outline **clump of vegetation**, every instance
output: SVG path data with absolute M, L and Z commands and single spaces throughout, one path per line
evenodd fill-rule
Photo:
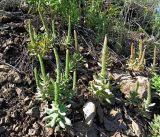
M 136 80 L 135 89 L 135 90 L 130 93 L 130 96 L 127 100 L 125 104 L 128 105 L 138 106 L 141 102 L 140 98 L 139 97 L 138 90 L 139 86 L 139 82 L 137 81 Z
M 43 100 L 47 98 L 51 93 L 49 93 L 50 89 L 49 90 L 50 86 L 50 79 L 48 74 L 46 74 L 45 69 L 42 58 L 38 53 L 38 58 L 40 63 L 41 73 L 39 76 L 36 67 L 34 70 L 34 74 L 37 87 L 37 91 L 36 96 L 38 100 Z
M 146 62 L 145 57 L 145 53 L 144 40 L 141 39 L 139 42 L 139 53 L 138 51 L 139 56 L 140 57 L 136 58 L 136 54 L 134 44 L 131 45 L 131 52 L 130 59 L 128 63 L 128 68 L 129 70 L 138 71 L 143 71 L 145 67 Z
M 37 88 L 38 93 L 36 93 L 37 100 L 38 99 L 42 101 L 46 100 L 47 101 L 51 101 L 53 102 L 47 106 L 52 106 L 52 108 L 44 108 L 46 109 L 45 114 L 46 112 L 47 116 L 45 116 L 43 120 L 45 120 L 47 124 L 46 125 L 50 127 L 55 127 L 55 131 L 57 131 L 61 128 L 66 128 L 66 126 L 71 126 L 71 122 L 69 118 L 66 116 L 68 109 L 70 105 L 69 104 L 76 92 L 76 84 L 77 80 L 76 73 L 76 68 L 78 63 L 77 60 L 75 62 L 70 60 L 69 51 L 69 47 L 71 44 L 71 24 L 70 19 L 69 17 L 68 30 L 68 34 L 65 40 L 66 50 L 66 57 L 65 72 L 63 73 L 61 72 L 59 55 L 56 48 L 55 43 L 56 36 L 54 22 L 53 20 L 52 25 L 52 34 L 49 33 L 48 28 L 45 22 L 44 21 L 43 16 L 40 14 L 43 25 L 45 29 L 45 35 L 42 36 L 49 38 L 47 37 L 52 38 L 52 39 L 51 43 L 46 43 L 48 44 L 44 46 L 51 48 L 52 46 L 56 62 L 56 80 L 51 79 L 48 74 L 46 74 L 42 56 L 46 55 L 49 49 L 46 50 L 46 52 L 41 52 L 45 49 L 39 47 L 39 46 L 35 40 L 33 40 L 34 36 L 33 38 L 34 33 L 31 28 L 31 24 L 29 23 L 29 30 L 31 42 L 29 44 L 29 49 L 31 53 L 35 53 L 31 55 L 36 55 L 36 57 L 38 57 L 40 64 L 41 72 L 39 75 L 36 68 L 34 70 L 35 77 Z M 74 32 L 75 34 L 75 46 L 77 55 L 80 56 L 76 32 Z M 71 67 L 69 67 L 71 63 L 75 65 L 72 67 L 73 71 L 73 83 L 71 83 L 70 68 Z M 43 53 L 45 54 L 40 54 Z
M 151 137 L 159 137 L 160 135 L 160 115 L 154 115 L 154 119 L 153 120 L 150 124 Z
M 147 97 L 147 98 L 148 99 L 144 100 L 143 105 L 144 115 L 145 113 L 146 112 L 150 112 L 150 108 L 154 106 L 155 104 L 156 103 L 152 103 L 152 98 L 151 87 L 151 83 L 149 80 L 148 84 Z
M 156 94 L 157 92 L 159 96 L 160 94 L 160 75 L 157 74 L 156 73 L 152 79 L 152 88 L 156 90 Z
M 107 101 L 108 103 L 112 103 L 113 96 L 114 96 L 112 92 L 111 93 L 111 88 L 109 76 L 107 72 L 107 69 L 106 69 L 108 65 L 109 59 L 109 52 L 107 44 L 107 36 L 105 36 L 103 50 L 102 48 L 102 52 L 101 65 L 102 65 L 101 72 L 97 75 L 93 75 L 93 78 L 94 80 L 90 82 L 90 85 L 89 90 L 91 90 L 99 99 L 103 101 Z
M 45 33 L 41 34 L 36 34 L 36 32 L 34 30 L 33 26 L 31 25 L 31 21 L 29 21 L 28 25 L 28 29 L 30 38 L 30 42 L 28 46 L 28 49 L 31 55 L 39 56 L 38 55 L 38 54 L 42 57 L 44 57 L 46 55 L 50 48 L 52 48 L 52 45 L 54 37 L 53 35 L 49 35 L 49 32 L 48 27 L 41 12 L 41 10 L 39 6 L 38 10 L 40 18 L 42 22 L 43 26 L 45 30 Z

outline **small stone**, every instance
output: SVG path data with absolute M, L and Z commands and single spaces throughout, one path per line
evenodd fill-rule
M 5 118 L 5 123 L 8 124 L 11 122 L 10 119 L 11 118 L 7 115 Z
M 141 128 L 140 127 L 136 121 L 132 120 L 132 128 L 137 137 L 140 137 L 142 134 Z
M 12 118 L 16 118 L 17 116 L 17 111 L 15 111 L 11 113 L 11 116 Z
M 103 124 L 104 113 L 102 107 L 101 108 L 100 103 L 97 108 L 97 112 L 98 118 L 101 124 L 102 122 Z
M 104 118 L 104 126 L 107 131 L 115 132 L 118 128 L 119 125 L 118 125 L 112 121 L 111 121 L 106 118 Z
M 0 134 L 4 132 L 6 131 L 4 130 L 6 130 L 4 126 L 1 126 L 0 129 Z
M 85 120 L 85 123 L 90 126 L 92 125 L 96 112 L 96 107 L 94 103 L 92 102 L 87 102 L 83 107 L 84 116 Z
M 12 70 L 11 69 L 8 73 L 8 81 L 10 82 L 17 83 L 21 83 L 22 79 L 21 81 L 20 75 L 16 72 Z
M 0 98 L 0 107 L 1 107 L 4 101 L 4 99 L 2 98 Z
M 75 122 L 73 126 L 76 133 L 76 136 L 81 137 L 98 137 L 97 134 L 97 129 L 96 131 L 97 127 L 95 124 L 92 124 L 92 126 L 90 126 L 90 127 L 85 124 L 86 123 L 80 122 L 76 122 L 76 124 Z
M 16 88 L 17 95 L 20 96 L 21 96 L 22 92 L 22 89 L 20 88 Z
M 45 128 L 45 130 L 47 134 L 49 137 L 53 135 L 54 133 L 54 129 L 52 128 Z
M 0 119 L 0 125 L 4 124 L 5 122 L 5 118 L 3 117 L 1 118 Z
M 31 100 L 29 104 L 28 108 L 32 108 L 33 107 L 35 103 Z
M 148 78 L 141 76 L 137 76 L 136 79 L 138 80 L 135 80 L 130 77 L 125 79 L 121 79 L 120 85 L 120 89 L 122 93 L 124 93 L 126 98 L 129 98 L 130 97 L 130 93 L 134 91 L 135 91 L 136 87 L 136 81 L 140 82 L 139 83 L 138 92 L 137 90 L 140 99 L 144 99 L 146 95 L 147 88 L 148 82 L 149 81 Z
M 19 126 L 15 127 L 14 131 L 18 132 L 19 131 L 19 127 L 17 127 Z
M 112 109 L 110 113 L 111 116 L 116 120 L 122 119 L 122 114 L 120 109 L 114 110 L 116 109 Z
M 34 107 L 30 109 L 25 113 L 32 116 L 36 118 L 39 118 L 40 114 L 39 108 L 38 107 Z
M 28 96 L 24 99 L 24 103 L 27 104 L 29 102 L 30 98 Z
M 28 134 L 28 135 L 33 136 L 37 133 L 36 132 L 35 129 L 29 129 Z

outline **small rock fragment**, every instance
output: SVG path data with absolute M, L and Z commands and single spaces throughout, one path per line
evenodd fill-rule
M 22 92 L 22 89 L 20 88 L 16 88 L 17 95 L 20 96 L 21 96 Z
M 127 98 L 131 97 L 130 96 L 130 93 L 134 91 L 135 91 L 136 85 L 136 81 L 134 80 L 130 77 L 127 79 L 128 78 L 124 79 L 121 79 L 120 85 L 120 89 L 122 93 L 124 93 Z M 137 91 L 139 96 L 141 99 L 145 98 L 147 89 L 148 82 L 148 78 L 141 76 L 137 76 L 136 78 L 139 83 L 138 91 Z
M 133 120 L 132 121 L 132 128 L 137 137 L 141 137 L 142 134 L 140 126 Z
M 94 103 L 92 102 L 87 102 L 83 107 L 84 116 L 85 120 L 85 123 L 90 126 L 92 125 L 96 112 L 96 107 Z
M 28 135 L 33 136 L 37 133 L 36 132 L 35 129 L 29 129 L 28 134 Z
M 4 126 L 1 126 L 0 129 L 0 134 L 4 132 L 6 131 L 4 130 L 6 130 Z
M 106 130 L 109 131 L 113 132 L 117 131 L 119 125 L 118 124 L 113 122 L 114 121 L 111 121 L 106 118 L 104 118 L 104 125 Z
M 45 130 L 47 134 L 49 137 L 54 134 L 54 129 L 52 128 L 45 128 Z
M 76 136 L 81 137 L 97 137 L 97 132 L 96 128 L 97 128 L 95 124 L 94 124 L 90 127 L 85 124 L 86 123 L 80 122 L 78 122 L 73 125 L 74 129 L 75 133 L 76 131 Z
M 0 98 L 0 105 L 1 107 L 4 101 L 4 99 L 2 98 Z
M 97 107 L 97 115 L 100 122 L 101 123 L 103 123 L 104 115 L 103 109 L 101 108 L 100 103 Z
M 36 118 L 39 118 L 40 114 L 39 108 L 38 107 L 34 107 L 30 109 L 25 113 L 32 116 Z

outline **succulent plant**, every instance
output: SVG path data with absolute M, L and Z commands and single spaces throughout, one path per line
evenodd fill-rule
M 140 40 L 139 43 L 139 56 L 140 57 L 136 58 L 135 48 L 133 42 L 131 45 L 131 52 L 130 59 L 128 63 L 128 68 L 129 70 L 138 71 L 143 71 L 145 67 L 146 62 L 145 57 L 145 53 L 144 40 Z
M 97 75 L 93 75 L 93 81 L 90 81 L 90 85 L 89 90 L 91 90 L 99 99 L 103 101 L 107 101 L 108 103 L 112 103 L 113 96 L 114 96 L 112 92 L 111 91 L 111 87 L 109 77 L 109 75 L 107 75 L 107 71 L 106 69 L 108 65 L 109 57 L 109 53 L 107 45 L 107 36 L 105 36 L 103 49 L 102 50 L 101 67 L 102 65 L 101 72 Z
M 156 92 L 160 97 L 160 75 L 157 74 L 156 73 L 152 79 L 152 88 L 156 90 Z
M 139 84 L 138 80 L 137 79 L 135 86 L 135 90 L 130 93 L 130 95 L 125 104 L 128 105 L 139 106 L 140 102 L 141 104 L 141 98 L 140 100 L 138 92 Z
M 160 137 L 160 115 L 154 115 L 154 119 L 153 120 L 150 124 L 151 137 Z
M 147 116 L 146 117 L 148 116 L 148 112 L 150 112 L 150 110 L 155 104 L 156 103 L 152 103 L 152 99 L 151 90 L 151 83 L 149 80 L 148 86 L 147 95 L 147 99 L 143 101 L 142 112 L 143 116 Z
M 36 67 L 34 70 L 34 74 L 37 87 L 37 93 L 35 94 L 37 99 L 39 100 L 43 100 L 49 96 L 50 92 L 49 94 L 50 83 L 50 79 L 48 74 L 46 74 L 44 66 L 43 61 L 40 55 L 38 55 L 39 61 L 40 63 L 41 73 L 39 77 L 38 75 Z
M 71 126 L 71 121 L 66 115 L 66 113 L 68 109 L 65 105 L 62 104 L 58 105 L 53 102 L 52 101 L 51 108 L 46 108 L 45 114 L 46 112 L 47 116 L 46 116 L 42 119 L 44 120 L 48 123 L 45 125 L 49 127 L 53 127 L 57 130 L 59 130 L 59 128 L 61 128 L 65 129 L 67 125 L 68 126 Z

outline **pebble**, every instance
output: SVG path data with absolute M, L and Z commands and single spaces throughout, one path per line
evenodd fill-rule
M 0 98 L 0 107 L 3 103 L 4 99 L 2 98 Z
M 1 126 L 0 129 L 0 134 L 4 132 L 6 131 L 4 130 L 6 130 L 4 126 Z
M 25 113 L 32 116 L 36 118 L 39 118 L 40 114 L 39 108 L 38 107 L 34 107 L 30 109 Z
M 85 123 L 90 126 L 92 125 L 96 112 L 96 107 L 94 103 L 92 102 L 87 102 L 83 107 L 84 116 L 85 120 Z
M 37 133 L 36 132 L 35 129 L 29 129 L 28 134 L 28 135 L 33 136 Z

